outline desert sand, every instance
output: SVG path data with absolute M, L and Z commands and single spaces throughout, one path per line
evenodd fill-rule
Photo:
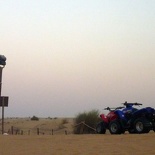
M 18 119 L 18 121 L 14 119 L 10 121 L 6 121 L 5 128 L 6 129 L 11 125 L 15 125 L 21 128 L 23 123 L 23 129 L 26 129 L 23 135 L 19 134 L 15 135 L 0 135 L 0 155 L 82 155 L 139 155 L 155 155 L 155 134 L 152 130 L 149 134 L 130 134 L 126 133 L 121 135 L 111 135 L 108 133 L 104 135 L 96 134 L 86 134 L 76 135 L 71 132 L 72 124 L 70 119 L 68 123 L 64 124 L 65 128 L 59 128 L 62 123 L 60 123 L 60 119 L 54 120 L 48 120 L 43 119 L 37 122 L 34 122 L 26 120 L 27 126 L 23 119 Z M 26 131 L 28 128 L 29 125 L 29 129 L 36 128 L 36 126 L 43 127 L 47 129 L 47 127 L 53 128 L 57 131 L 59 129 L 60 131 L 53 135 L 48 133 L 38 135 L 32 132 L 29 136 Z M 64 134 L 64 130 L 71 131 L 66 135 Z M 55 128 L 54 124 L 56 125 Z
M 23 135 L 10 135 L 6 136 L 2 135 L 0 137 L 0 154 L 3 155 L 82 155 L 80 154 L 87 155 L 154 155 L 155 153 L 155 134 L 153 133 L 148 133 L 150 134 L 145 134 L 139 135 L 135 134 L 133 135 L 129 134 L 119 135 L 109 135 L 111 134 L 103 135 L 92 134 L 88 135 L 72 135 L 74 134 L 66 135 L 50 135 L 52 136 L 41 135 L 37 136 L 37 135 L 33 136 Z

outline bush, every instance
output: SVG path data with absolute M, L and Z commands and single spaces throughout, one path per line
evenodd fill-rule
M 34 115 L 31 119 L 31 120 L 38 121 L 39 121 L 39 118 L 35 116 Z
M 100 121 L 99 115 L 99 111 L 97 110 L 91 110 L 93 111 L 80 113 L 76 116 L 74 123 L 75 125 L 74 132 L 75 134 L 90 133 L 94 133 L 94 130 L 84 125 L 85 124 L 77 125 L 80 124 L 82 122 L 83 122 L 89 126 L 95 129 L 96 128 L 96 124 Z
M 67 124 L 68 122 L 69 121 L 65 118 L 63 119 L 62 120 L 62 124 Z

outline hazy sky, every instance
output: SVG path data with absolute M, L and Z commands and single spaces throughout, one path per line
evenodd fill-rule
M 41 117 L 67 117 L 74 116 L 80 112 L 97 109 L 103 112 L 102 109 L 108 106 L 120 106 L 120 103 L 127 101 L 130 102 L 139 102 L 144 104 L 144 106 L 151 106 L 155 108 L 155 0 L 0 0 L 0 54 L 7 56 L 7 64 L 3 71 L 2 92 L 2 96 L 9 96 L 9 107 L 5 108 L 5 117 L 11 117 L 31 116 L 35 115 Z

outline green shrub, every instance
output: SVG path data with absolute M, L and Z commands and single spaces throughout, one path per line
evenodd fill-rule
M 96 128 L 96 124 L 100 121 L 99 115 L 99 111 L 97 110 L 92 110 L 92 111 L 80 113 L 76 116 L 74 123 L 74 133 L 77 134 L 88 133 L 92 133 L 96 132 L 92 129 L 91 128 L 95 128 L 94 129 Z M 83 122 L 89 126 L 92 127 L 90 128 L 83 124 L 82 122 Z
M 30 119 L 34 121 L 39 121 L 39 118 L 35 116 L 34 116 Z

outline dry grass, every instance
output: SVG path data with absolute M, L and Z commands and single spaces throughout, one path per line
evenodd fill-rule
M 38 135 L 34 134 L 28 135 L 29 134 L 21 135 L 7 135 L 9 136 L 0 135 L 0 155 L 82 155 L 139 155 L 154 155 L 155 153 L 154 144 L 155 146 L 155 133 L 151 132 L 148 134 L 128 134 L 128 133 L 121 135 L 112 135 L 108 134 L 102 135 L 95 134 L 79 135 L 70 134 L 66 135 L 64 134 L 64 130 L 68 130 L 72 131 L 73 119 L 68 119 L 67 123 L 62 123 L 62 119 L 58 118 L 59 119 L 42 119 L 38 121 L 29 121 L 29 119 L 17 119 L 5 120 L 5 131 L 13 125 L 22 129 L 27 129 L 29 128 L 34 129 L 37 127 L 49 129 L 53 128 L 58 130 L 60 124 L 66 127 L 63 129 L 59 129 L 59 133 L 52 135 L 47 134 L 43 135 Z

